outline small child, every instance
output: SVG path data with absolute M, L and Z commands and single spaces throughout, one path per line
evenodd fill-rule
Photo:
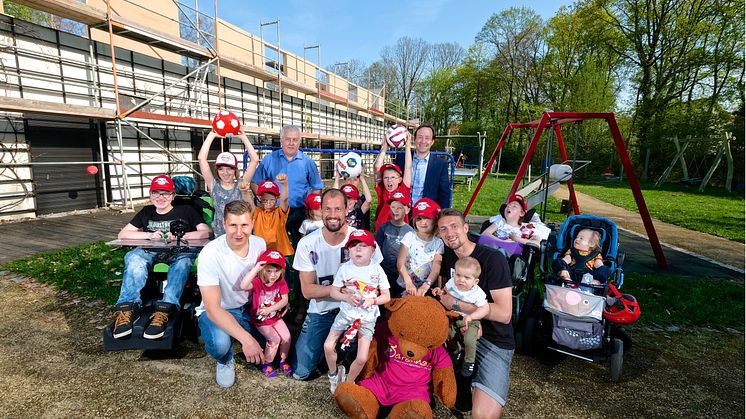
M 401 241 L 400 251 L 397 260 L 397 267 L 400 274 L 397 283 L 405 290 L 401 296 L 412 295 L 421 296 L 425 295 L 439 275 L 442 257 L 444 250 L 444 243 L 439 237 L 435 237 L 436 219 L 440 210 L 439 205 L 429 198 L 422 198 L 413 205 L 412 212 L 412 217 L 415 231 L 405 234 Z
M 323 227 L 323 222 L 321 212 L 321 196 L 316 193 L 311 193 L 306 198 L 304 202 L 307 218 L 302 223 L 299 229 L 299 233 L 303 236 L 311 233 L 319 228 Z
M 260 204 L 253 213 L 254 234 L 264 239 L 266 243 L 267 249 L 276 250 L 287 256 L 293 255 L 294 251 L 287 233 L 286 226 L 289 213 L 288 188 L 288 179 L 286 174 L 280 173 L 276 178 L 282 187 L 282 192 L 278 185 L 271 180 L 266 180 L 259 185 L 257 189 L 257 194 Z M 281 205 L 277 206 L 278 197 Z
M 504 240 L 511 240 L 521 244 L 532 242 L 539 244 L 541 240 L 547 238 L 549 231 L 538 218 L 538 216 L 534 217 L 528 222 L 524 222 L 528 209 L 523 197 L 521 195 L 513 194 L 509 198 L 504 210 L 499 214 L 489 219 L 493 224 L 484 230 L 482 234 L 493 235 L 499 239 Z
M 372 234 L 366 230 L 356 230 L 351 233 L 345 247 L 349 250 L 350 260 L 342 264 L 335 275 L 330 296 L 340 302 L 340 310 L 333 323 L 324 344 L 324 351 L 329 370 L 330 391 L 334 394 L 337 385 L 345 380 L 354 382 L 367 361 L 369 348 L 372 340 L 376 320 L 380 313 L 378 306 L 390 301 L 389 285 L 385 273 L 380 265 L 371 261 L 376 244 Z M 357 354 L 350 367 L 349 375 L 345 375 L 344 366 L 337 367 L 336 343 L 342 334 L 353 326 L 357 320 L 359 324 Z M 346 332 L 345 339 L 353 339 Z
M 338 175 L 335 170 L 335 178 L 333 188 L 339 188 L 347 198 L 347 210 L 346 221 L 348 225 L 357 229 L 369 229 L 364 224 L 366 214 L 369 210 L 372 198 L 366 181 L 362 172 L 359 176 L 359 182 L 362 186 L 365 200 L 361 203 L 360 200 L 361 196 L 359 190 L 354 184 L 348 183 L 344 185 L 340 188 Z
M 489 307 L 485 292 L 478 285 L 481 267 L 478 261 L 469 255 L 458 259 L 454 267 L 454 277 L 449 280 L 443 289 L 437 288 L 433 289 L 433 294 L 439 296 L 447 293 L 462 302 L 473 304 L 478 308 L 470 314 L 458 312 L 463 318 L 450 323 L 449 342 L 457 342 L 455 338 L 457 333 L 466 328 L 463 337 L 464 362 L 461 373 L 465 377 L 471 377 L 474 372 L 474 365 L 476 354 L 477 341 L 479 337 L 480 321 L 489 314 Z
M 397 261 L 403 237 L 410 232 L 414 233 L 414 229 L 404 221 L 410 207 L 410 197 L 397 190 L 391 196 L 389 201 L 390 213 L 391 219 L 380 226 L 376 233 L 376 241 L 382 253 L 383 259 L 381 265 L 388 278 L 391 288 L 390 293 L 394 296 L 400 296 L 404 290 L 397 282 L 399 275 L 397 265 Z
M 592 229 L 585 228 L 579 231 L 574 239 L 572 248 L 567 251 L 563 257 L 555 260 L 553 268 L 556 275 L 565 281 L 574 281 L 580 284 L 580 289 L 585 292 L 592 293 L 594 288 L 582 285 L 587 284 L 597 285 L 606 284 L 611 275 L 611 269 L 604 264 L 600 244 L 601 236 L 599 232 Z
M 266 339 L 266 344 L 263 357 L 262 372 L 266 377 L 276 377 L 278 373 L 274 370 L 273 363 L 279 347 L 280 353 L 280 371 L 288 377 L 292 375 L 292 370 L 286 360 L 290 347 L 290 334 L 286 324 L 282 319 L 282 312 L 287 308 L 289 290 L 283 276 L 286 265 L 284 255 L 275 250 L 266 250 L 258 259 L 251 271 L 245 275 L 240 284 L 241 288 L 249 291 L 249 298 L 251 302 L 250 321 Z
M 377 199 L 375 230 L 377 231 L 383 223 L 389 221 L 390 215 L 388 203 L 393 193 L 399 191 L 405 195 L 411 196 L 412 169 L 411 136 L 408 132 L 406 141 L 404 155 L 405 161 L 404 171 L 397 165 L 384 162 L 388 149 L 388 145 L 384 137 L 381 149 L 374 164 L 376 174 L 375 178 Z M 408 217 L 405 216 L 405 223 L 409 222 Z

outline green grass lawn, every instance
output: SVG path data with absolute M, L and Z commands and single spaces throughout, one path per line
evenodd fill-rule
M 704 192 L 698 192 L 695 186 L 688 186 L 676 184 L 667 184 L 658 189 L 653 188 L 653 184 L 647 183 L 642 185 L 645 202 L 652 217 L 659 220 L 692 230 L 708 233 L 731 240 L 743 243 L 745 222 L 744 211 L 744 193 L 728 193 L 723 189 L 710 188 Z M 626 183 L 610 182 L 612 183 L 581 183 L 577 185 L 577 190 L 614 205 L 633 211 L 638 211 L 631 189 Z

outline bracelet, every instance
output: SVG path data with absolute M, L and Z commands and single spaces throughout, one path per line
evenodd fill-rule
M 430 280 L 426 280 L 425 283 L 426 284 L 429 286 L 427 287 L 431 287 L 432 285 L 432 281 Z

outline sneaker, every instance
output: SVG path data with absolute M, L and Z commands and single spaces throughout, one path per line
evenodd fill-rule
M 470 377 L 474 374 L 475 367 L 474 363 L 466 362 L 464 362 L 461 373 L 463 377 Z
M 287 377 L 291 377 L 293 375 L 293 371 L 291 367 L 288 362 L 282 361 L 279 364 L 281 372 Z
M 115 339 L 119 339 L 130 335 L 132 332 L 133 323 L 139 319 L 140 313 L 140 309 L 139 304 L 131 302 L 125 302 L 116 305 L 114 313 L 115 319 L 112 334 Z
M 149 325 L 143 334 L 143 338 L 148 339 L 159 339 L 164 335 L 169 319 L 169 315 L 173 308 L 173 304 L 162 302 L 158 302 L 156 305 L 156 311 L 150 315 L 150 323 Z
M 344 365 L 340 364 L 337 368 L 337 375 L 336 373 L 337 381 L 337 385 L 338 385 L 345 381 L 347 377 L 347 374 L 346 369 Z
M 220 388 L 229 388 L 234 385 L 235 379 L 235 367 L 234 360 L 232 357 L 231 360 L 225 364 L 217 363 L 216 370 L 216 382 Z
M 266 363 L 262 365 L 262 372 L 266 377 L 270 378 L 275 377 L 278 375 L 271 363 Z
M 327 374 L 329 381 L 329 388 L 332 395 L 334 395 L 337 386 L 338 380 L 337 374 L 332 375 L 331 372 Z

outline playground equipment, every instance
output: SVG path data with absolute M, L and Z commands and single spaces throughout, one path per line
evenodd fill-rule
M 648 210 L 628 152 L 618 128 L 614 113 L 563 112 L 545 111 L 540 120 L 523 123 L 509 123 L 502 135 L 466 207 L 464 214 L 468 214 L 498 155 L 510 136 L 511 132 L 517 128 L 533 128 L 535 131 L 507 197 L 517 192 L 520 183 L 526 173 L 529 164 L 544 131 L 548 129 L 546 157 L 543 162 L 544 168 L 543 174 L 545 178 L 543 194 L 544 208 L 545 213 L 549 191 L 545 185 L 549 185 L 549 162 L 552 154 L 553 138 L 555 136 L 560 155 L 564 162 L 571 163 L 574 167 L 579 161 L 574 159 L 569 161 L 561 129 L 562 125 L 570 123 L 578 124 L 585 120 L 601 119 L 607 122 L 619 157 L 632 192 L 658 265 L 663 269 L 667 269 L 667 262 L 662 250 L 657 234 Z M 581 214 L 573 186 L 572 177 L 567 182 L 572 208 L 575 214 Z M 574 149 L 577 157 L 577 141 Z
M 730 142 L 733 137 L 732 133 L 726 132 L 723 138 L 707 139 L 688 137 L 681 141 L 675 136 L 673 140 L 677 150 L 676 154 L 669 165 L 660 176 L 655 185 L 656 188 L 660 187 L 667 179 L 678 161 L 681 165 L 682 175 L 681 181 L 693 184 L 699 184 L 699 192 L 703 192 L 723 157 L 726 156 L 727 168 L 727 175 L 725 185 L 726 190 L 730 193 L 733 174 L 733 160 L 730 146 Z M 694 157 L 695 164 L 693 168 L 695 173 L 690 177 L 690 168 L 685 159 L 685 152 L 690 144 L 695 143 L 707 143 L 715 146 L 717 153 L 704 177 L 701 177 L 700 167 L 701 169 L 709 155 L 703 155 L 698 158 Z

